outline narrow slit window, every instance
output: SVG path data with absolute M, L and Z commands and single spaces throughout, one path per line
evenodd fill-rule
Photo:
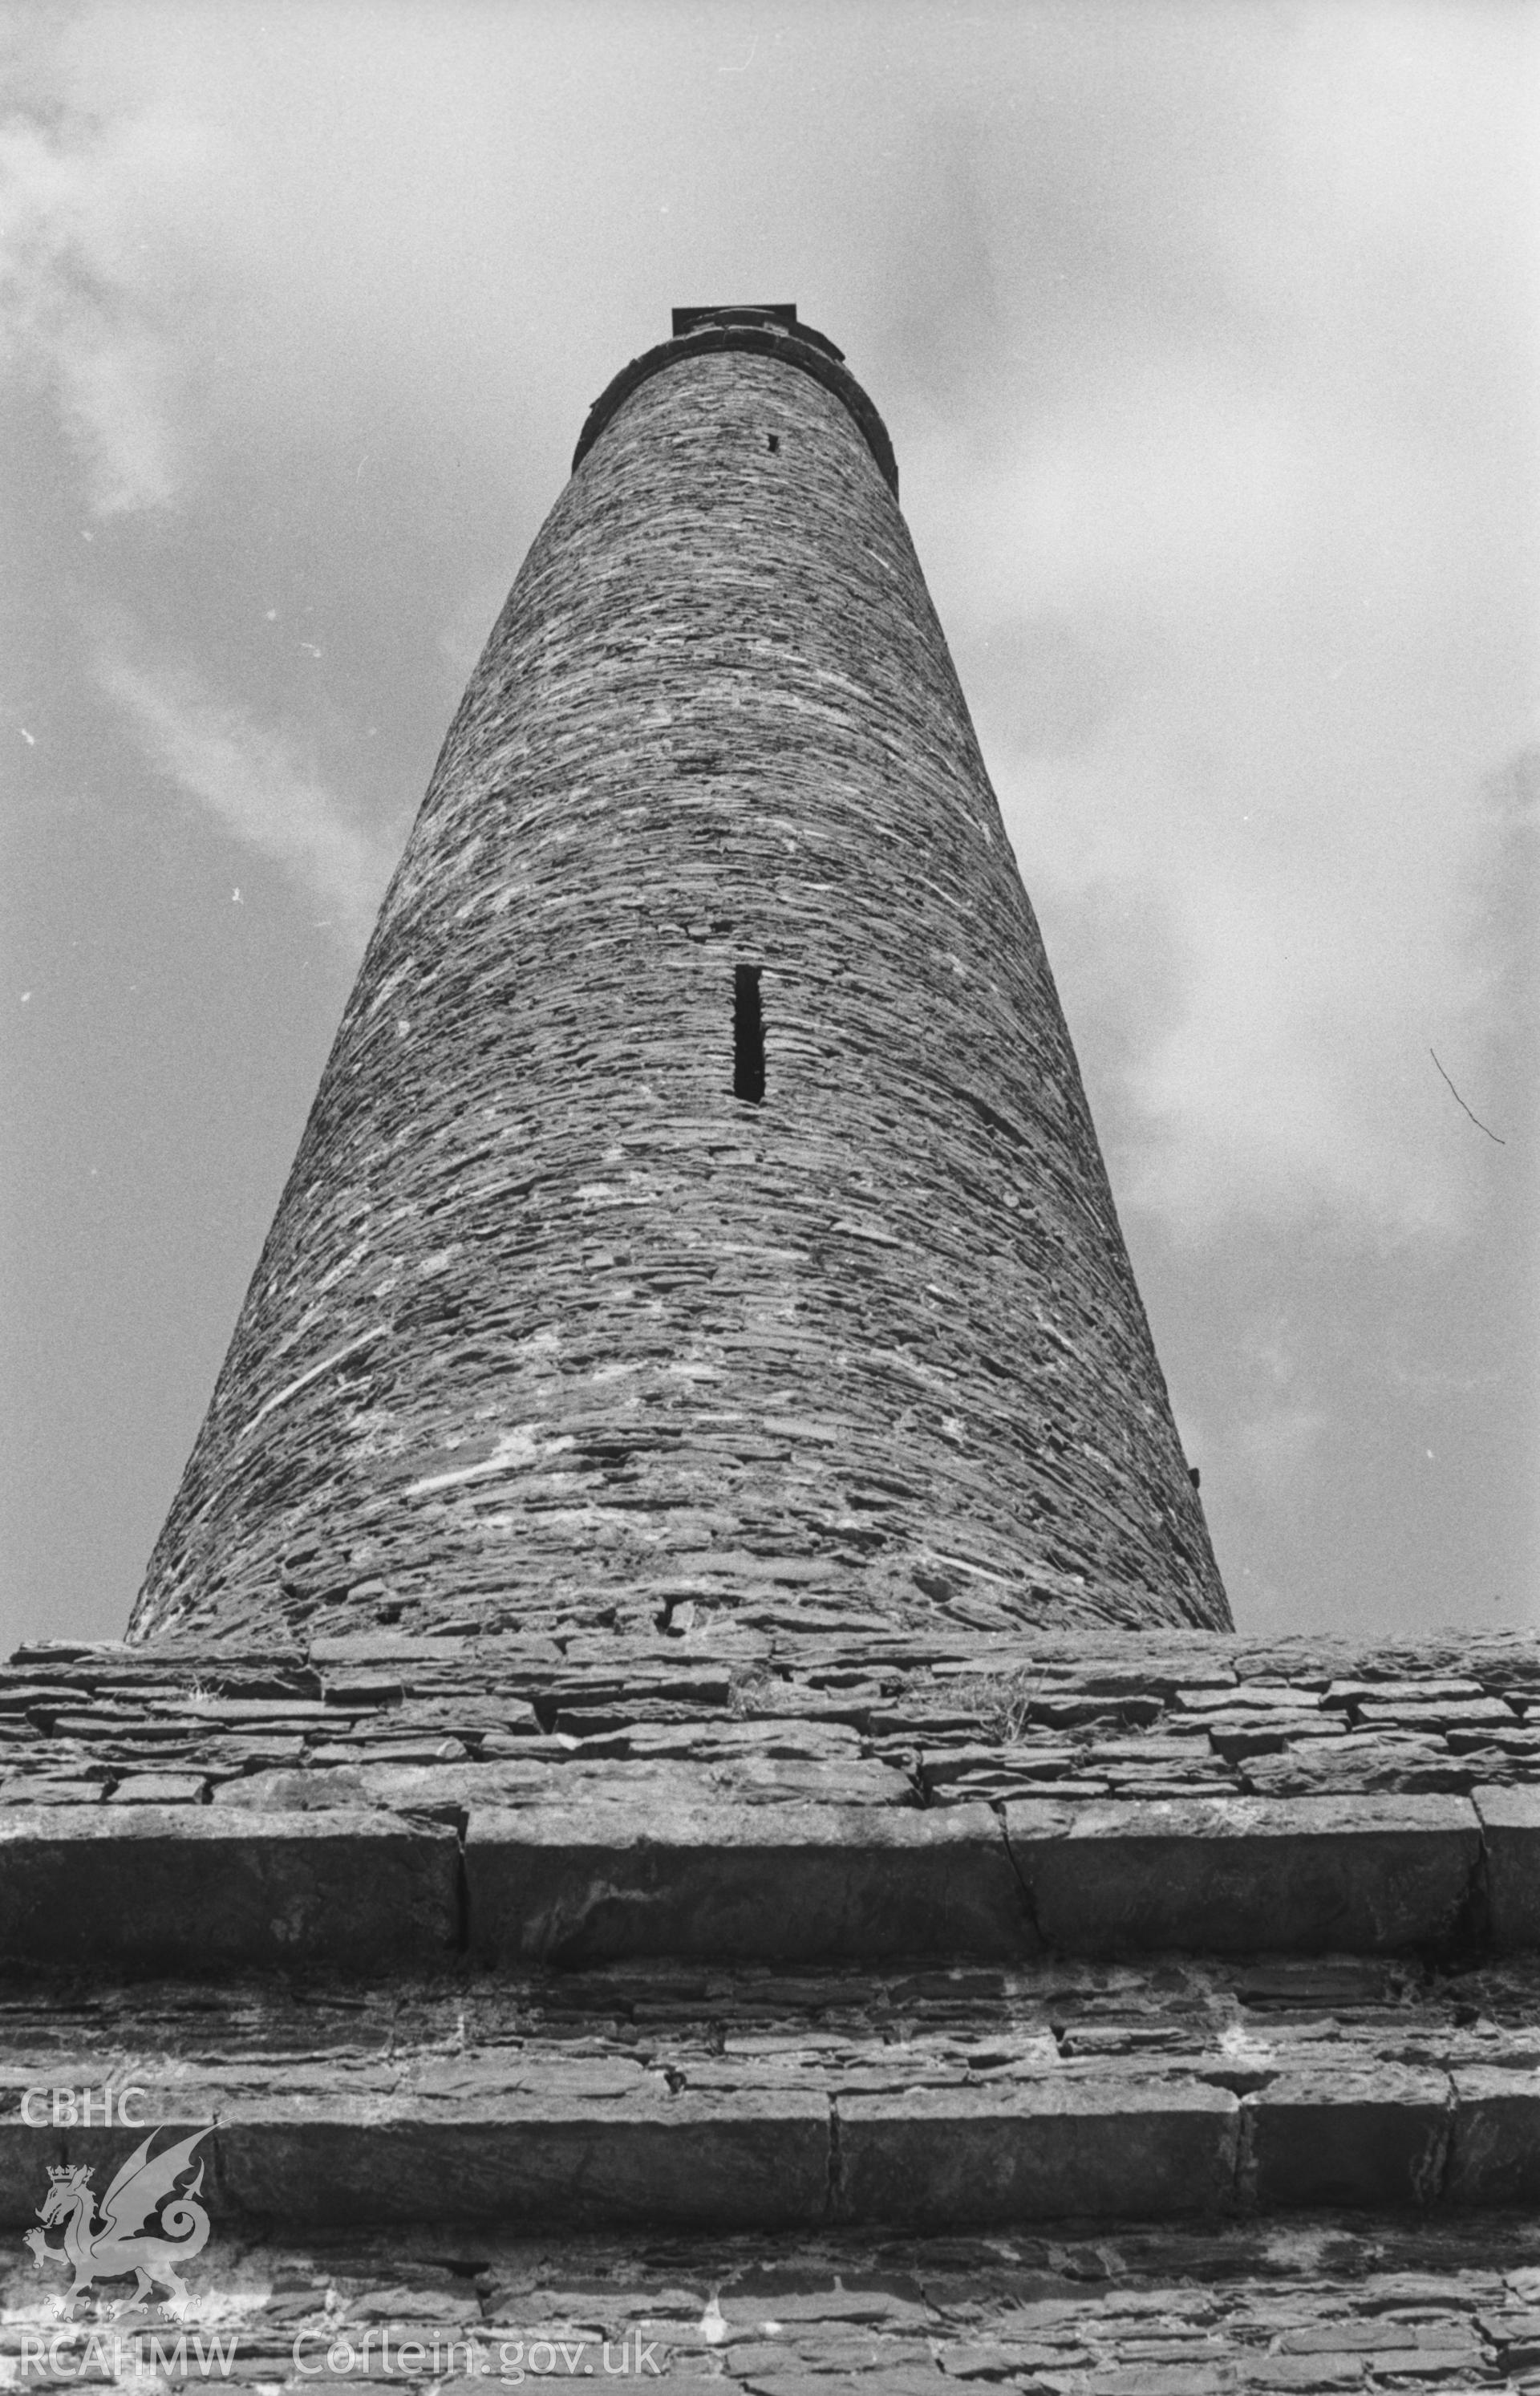
M 761 994 L 761 966 L 739 965 L 735 971 L 734 996 L 734 1043 L 735 1056 L 734 1096 L 755 1104 L 763 1100 L 765 1085 L 765 1062 L 763 1023 Z

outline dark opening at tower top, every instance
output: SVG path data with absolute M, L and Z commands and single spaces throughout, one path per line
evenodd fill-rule
M 735 970 L 734 1005 L 735 1059 L 734 1093 L 737 1098 L 754 1103 L 763 1102 L 765 1087 L 765 1059 L 760 966 L 740 965 Z

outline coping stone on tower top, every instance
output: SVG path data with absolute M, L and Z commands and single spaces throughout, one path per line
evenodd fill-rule
M 843 354 L 827 336 L 798 321 L 794 304 L 777 303 L 674 309 L 671 315 L 672 338 L 631 360 L 612 380 L 590 409 L 573 457 L 574 473 L 627 398 L 655 375 L 701 356 L 734 351 L 767 356 L 806 374 L 838 398 L 854 419 L 896 500 L 899 476 L 891 439 L 876 408 L 843 364 Z

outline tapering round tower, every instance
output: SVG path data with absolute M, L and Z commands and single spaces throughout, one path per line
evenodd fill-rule
M 835 349 L 786 309 L 681 312 L 670 341 L 631 365 L 593 409 L 567 486 L 534 543 L 460 706 L 372 938 L 206 1418 L 150 1567 L 129 1633 L 238 1636 L 343 1622 L 697 1625 L 718 1609 L 761 1620 L 952 1617 L 983 1627 L 1229 1622 L 1040 938 L 902 515 L 888 436 Z

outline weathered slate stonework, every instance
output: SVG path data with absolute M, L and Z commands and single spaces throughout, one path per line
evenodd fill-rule
M 1430 2225 L 1405 2215 L 1283 2216 L 1263 2223 L 1191 2229 L 1120 2221 L 923 2241 L 898 2236 L 669 2237 L 473 2236 L 432 2221 L 388 2234 L 219 2243 L 207 2255 L 208 2295 L 192 2335 L 237 2340 L 231 2380 L 285 2389 L 395 2386 L 406 2396 L 556 2383 L 702 2384 L 764 2396 L 943 2396 L 961 2389 L 1041 2390 L 1047 2396 L 1233 2396 L 1233 2391 L 1526 2389 L 1540 2378 L 1540 2232 L 1532 2215 Z M 51 2324 L 29 2383 L 58 2386 L 80 2376 L 143 2390 L 185 2383 L 156 2369 L 148 2334 L 122 2324 L 120 2371 L 112 2326 Z M 0 2365 L 20 2372 L 39 2282 L 18 2249 L 1 2269 Z
M 858 1964 L 919 1954 L 1026 1962 L 1047 1953 L 1511 1953 L 1540 1943 L 1540 1653 L 1533 1637 L 1503 1634 L 1446 1653 L 1172 1633 L 1105 1634 L 1095 1656 L 1056 1644 L 747 1631 L 678 1636 L 425 1639 L 354 1632 L 267 1652 L 183 1642 L 27 1649 L 0 1676 L 0 1948 L 10 1961 L 207 1973 L 299 1960 L 430 1970 L 452 1949 L 500 1970 L 640 1956 Z
M 475 1804 L 632 1805 L 643 1791 L 655 1800 L 923 1808 L 1045 1805 L 1044 1820 L 1103 1819 L 1108 1808 L 1219 1800 L 1361 1801 L 1502 1794 L 1528 1803 L 1540 1789 L 1540 1645 L 1532 1632 L 1375 1646 L 1317 1635 L 1263 1641 L 1176 1632 L 1108 1633 L 1082 1643 L 850 1624 L 811 1631 L 801 1615 L 744 1612 L 675 1635 L 571 1628 L 556 1637 L 339 1631 L 244 1650 L 217 1640 L 28 1646 L 0 1670 L 0 1805 L 228 1804 L 422 1808 L 445 1819 Z M 1497 1811 L 1498 1839 L 1521 1837 L 1523 1816 Z
M 1540 2201 L 1537 1960 L 1169 1956 L 1114 1963 L 1060 1957 L 1016 1967 L 919 1960 L 878 1969 L 628 1961 L 597 1968 L 498 1974 L 462 1967 L 366 1982 L 322 1971 L 123 1983 L 99 1973 L 12 1985 L 0 2001 L 0 2230 L 27 2225 L 46 2169 L 122 2156 L 122 2132 L 100 2118 L 57 2126 L 21 2110 L 28 2087 L 135 2086 L 141 2126 L 179 2136 L 202 2122 L 222 2221 L 276 2216 L 293 2230 L 448 2216 L 482 2224 L 777 2230 L 889 2223 L 933 2231 L 1027 2219 L 1237 2217 L 1293 2207 L 1405 2206 L 1445 2216 Z
M 148 2091 L 146 2120 L 169 2140 L 203 2122 L 223 2228 L 281 2218 L 287 2235 L 387 2221 L 418 2252 L 421 2219 L 690 2233 L 905 2227 L 941 2243 L 971 2225 L 1242 2217 L 1302 2207 L 1412 2208 L 1454 2237 L 1467 2212 L 1540 2203 L 1539 1652 L 1532 1636 L 1390 1649 L 1163 1631 L 1076 1643 L 824 1631 L 733 1619 L 686 1633 L 412 1638 L 378 1630 L 244 1650 L 224 1642 L 29 1648 L 0 1677 L 0 2227 L 29 2225 L 45 2167 L 122 2160 L 102 2124 L 52 2128 L 22 2111 L 28 2087 L 113 2079 Z
M 1052 980 L 954 672 L 870 425 L 773 340 L 724 348 L 721 333 L 676 342 L 611 409 L 532 549 L 458 712 L 372 940 L 212 1404 L 133 1617 L 136 1640 L 188 1630 L 247 1639 L 328 1617 L 546 1629 L 601 1615 L 639 1631 L 692 1609 L 984 1628 L 1228 1621 L 1200 1505 L 1181 1453 Z M 756 975 L 764 1045 L 763 1101 L 735 1096 L 735 987 Z
M 0 1679 L 0 2384 L 381 2384 L 433 2396 L 553 2377 L 707 2379 L 759 2396 L 913 2395 L 964 2383 L 1082 2396 L 1540 2385 L 1540 1645 L 1522 1634 L 1381 1644 L 1232 1636 L 1040 944 L 902 519 L 887 434 L 830 346 L 784 310 L 693 313 L 605 392 L 462 706 L 372 942 L 216 1395 L 125 1644 L 33 1645 Z M 52 2316 L 65 2254 L 36 2227 L 49 2173 L 110 2178 L 141 2134 L 163 2154 L 194 2136 L 207 2227 L 183 2359 L 111 2277 Z

